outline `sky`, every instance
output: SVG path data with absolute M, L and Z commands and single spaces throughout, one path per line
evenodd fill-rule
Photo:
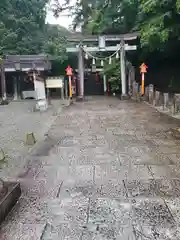
M 70 26 L 72 22 L 72 18 L 70 17 L 65 16 L 61 16 L 58 18 L 56 18 L 54 17 L 52 12 L 48 11 L 47 16 L 47 17 L 46 21 L 51 24 L 58 24 L 66 28 L 68 28 Z
M 68 28 L 72 23 L 72 17 L 64 16 L 65 15 L 67 14 L 67 16 L 69 12 L 65 12 L 61 14 L 59 18 L 55 18 L 53 15 L 53 13 L 49 10 L 48 9 L 46 21 L 51 24 L 58 24 L 66 28 Z M 74 0 L 71 1 L 74 2 Z M 53 3 L 53 0 L 52 1 Z

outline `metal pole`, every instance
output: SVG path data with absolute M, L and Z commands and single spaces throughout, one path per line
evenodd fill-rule
M 120 59 L 121 74 L 121 78 L 122 92 L 122 97 L 126 97 L 127 96 L 126 83 L 126 76 L 125 61 L 125 54 L 124 43 L 122 40 L 121 44 Z

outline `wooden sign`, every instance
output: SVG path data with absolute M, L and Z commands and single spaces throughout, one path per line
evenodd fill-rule
M 46 81 L 46 88 L 62 88 L 63 87 L 63 83 L 64 79 L 61 77 L 49 77 L 51 78 L 47 78 Z

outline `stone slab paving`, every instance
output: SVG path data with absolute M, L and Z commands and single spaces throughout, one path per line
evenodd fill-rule
M 146 240 L 150 239 L 161 240 L 180 240 L 180 232 L 180 141 L 172 137 L 169 132 L 170 128 L 177 127 L 177 122 L 161 115 L 152 108 L 142 103 L 136 103 L 129 101 L 121 101 L 115 98 L 93 97 L 82 103 L 75 103 L 58 115 L 48 132 L 45 140 L 41 142 L 35 150 L 28 155 L 29 160 L 25 169 L 19 176 L 18 180 L 21 184 L 22 190 L 22 195 L 19 201 L 0 228 L 0 239 L 5 240 L 19 239 L 24 240 L 109 240 Z

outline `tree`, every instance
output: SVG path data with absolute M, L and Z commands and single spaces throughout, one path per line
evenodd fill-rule
M 24 0 L 18 1 L 20 0 L 3 0 L 0 4 L 0 9 L 2 9 L 0 19 L 1 29 L 4 33 L 0 36 L 1 50 L 2 50 L 1 54 L 13 53 L 24 54 L 32 54 L 42 49 L 43 43 L 42 38 L 43 40 L 43 34 L 46 14 L 45 7 L 47 3 L 47 0 L 29 0 L 31 1 Z M 8 37 L 8 39 L 5 38 Z
M 168 41 L 175 40 L 179 37 L 180 29 L 180 25 L 179 27 L 180 22 L 179 11 L 179 2 L 175 0 L 165 1 L 159 1 L 155 0 L 151 1 L 144 0 L 140 0 L 140 9 L 139 28 L 141 32 L 141 42 L 143 46 L 150 46 L 152 50 L 159 48 L 159 49 L 164 48 L 164 43 L 167 43 Z
M 65 5 L 66 7 L 71 6 L 71 10 L 73 9 L 74 17 L 74 24 L 75 28 L 79 23 L 83 24 L 83 31 L 87 30 L 91 33 L 126 33 L 132 31 L 138 30 L 141 34 L 140 38 L 141 42 L 141 46 L 145 49 L 146 48 L 151 51 L 157 50 L 165 50 L 169 43 L 173 42 L 179 39 L 180 29 L 180 0 L 170 0 L 166 1 L 152 0 L 110 0 L 96 0 L 91 3 L 87 0 L 77 0 L 74 9 L 72 6 L 71 1 L 66 1 Z
M 54 26 L 49 24 L 45 24 L 46 12 L 46 6 L 49 0 L 1 0 L 0 3 L 1 14 L 0 17 L 0 55 L 15 54 L 37 54 L 44 53 L 51 54 L 55 55 L 56 60 L 57 56 L 61 61 L 65 58 L 65 40 L 64 36 L 68 33 L 68 30 L 59 26 Z
M 102 73 L 103 74 L 105 74 L 111 86 L 111 91 L 115 93 L 118 92 L 119 92 L 121 86 L 120 75 L 120 64 L 118 59 L 113 59 L 111 64 L 107 63 L 105 64 L 104 69 Z
M 63 62 L 66 58 L 67 60 L 66 46 L 67 44 L 66 35 L 69 34 L 68 30 L 65 29 L 65 28 L 55 25 L 46 24 L 46 28 L 43 51 L 53 57 L 54 60 L 58 60 L 61 62 Z

